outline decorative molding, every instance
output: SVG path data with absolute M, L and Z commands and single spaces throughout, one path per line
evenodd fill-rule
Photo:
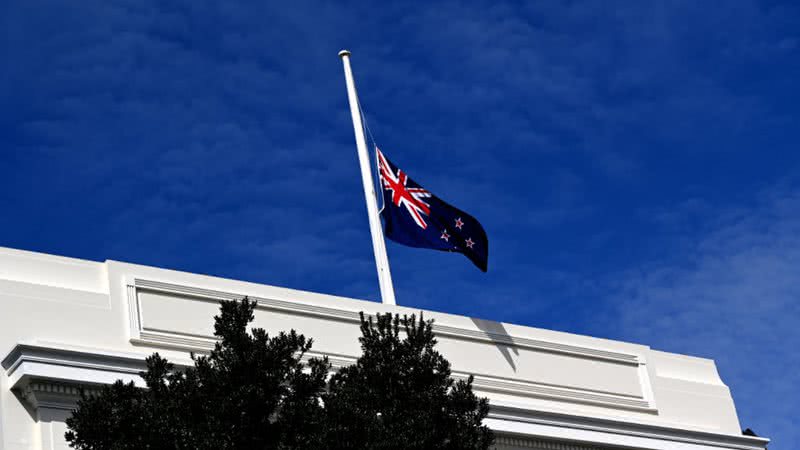
M 12 376 L 19 367 L 27 362 L 36 362 L 62 366 L 108 371 L 119 373 L 137 374 L 146 368 L 143 356 L 126 354 L 115 352 L 94 352 L 89 350 L 64 347 L 56 347 L 33 344 L 19 343 L 12 350 L 2 361 L 2 367 L 6 369 L 8 376 Z
M 209 300 L 227 300 L 240 299 L 246 296 L 255 301 L 258 309 L 277 310 L 298 314 L 356 323 L 360 323 L 359 312 L 341 309 L 248 295 L 193 287 L 136 278 L 129 287 L 128 294 L 129 304 L 138 308 L 137 289 L 192 297 Z M 445 335 L 461 339 L 492 343 L 553 353 L 559 353 L 586 358 L 603 360 L 628 365 L 637 365 L 645 363 L 641 355 L 617 352 L 594 348 L 512 336 L 443 325 L 434 323 L 434 331 L 440 335 Z
M 128 300 L 129 312 L 130 330 L 137 333 L 141 328 L 140 308 L 136 292 L 136 286 L 128 284 L 125 288 Z M 136 336 L 131 335 L 131 339 Z
M 145 385 L 138 373 L 146 369 L 145 355 L 132 354 L 54 345 L 42 345 L 19 343 L 2 361 L 2 366 L 6 371 L 11 389 L 21 390 L 35 380 L 81 386 L 92 386 L 110 384 L 121 378 L 125 382 L 132 381 L 141 387 Z M 176 366 L 185 365 L 185 361 L 173 361 Z
M 563 401 L 567 398 L 573 402 L 608 406 L 619 409 L 627 409 L 650 413 L 656 412 L 644 400 L 632 398 L 622 398 L 618 396 L 595 393 L 585 390 L 573 390 L 565 388 L 548 386 L 538 383 L 533 383 L 516 380 L 507 380 L 489 375 L 472 374 L 454 369 L 451 376 L 456 380 L 467 380 L 471 374 L 474 378 L 473 387 L 479 390 L 501 392 L 521 396 L 556 399 Z M 327 357 L 334 370 L 353 364 L 357 358 L 344 355 L 335 355 L 316 352 L 308 352 L 303 359 Z
M 208 352 L 214 348 L 215 340 L 211 338 L 204 338 L 172 332 L 168 332 L 148 330 L 140 330 L 138 339 L 132 339 L 131 342 L 135 344 L 140 344 L 153 345 L 180 350 L 203 353 Z
M 591 348 L 466 329 L 434 323 L 434 332 L 441 335 L 463 340 L 475 341 L 585 358 L 629 366 L 637 370 L 642 396 L 633 396 L 560 386 L 555 386 L 518 379 L 497 377 L 490 374 L 474 373 L 474 385 L 477 389 L 527 397 L 532 397 L 638 411 L 652 414 L 657 412 L 643 356 Z M 244 294 L 226 292 L 134 278 L 127 288 L 127 293 L 131 319 L 131 343 L 139 345 L 157 346 L 199 353 L 210 351 L 216 342 L 214 338 L 169 331 L 146 328 L 141 320 L 141 305 L 138 292 L 159 293 L 204 301 L 234 300 L 244 298 Z M 360 322 L 359 312 L 297 302 L 253 296 L 246 296 L 256 302 L 257 309 L 283 312 L 356 324 Z M 344 355 L 316 354 L 316 356 L 327 356 L 335 369 L 355 362 L 355 357 Z M 455 379 L 465 379 L 471 374 L 454 370 L 453 374 Z
M 517 424 L 523 427 L 527 424 L 548 427 L 559 430 L 573 430 L 594 433 L 601 433 L 605 436 L 619 436 L 619 439 L 611 439 L 612 444 L 622 442 L 621 437 L 667 442 L 698 445 L 702 447 L 678 447 L 682 448 L 704 448 L 746 450 L 765 450 L 769 439 L 690 430 L 616 420 L 572 415 L 568 414 L 534 410 L 516 406 L 494 403 L 490 408 L 489 419 L 499 420 L 507 424 Z M 674 448 L 669 445 L 662 448 Z M 523 434 L 520 439 L 527 439 Z M 567 431 L 562 434 L 569 434 Z
M 21 397 L 31 405 L 34 409 L 44 408 L 68 410 L 70 411 L 74 410 L 80 397 L 80 389 L 91 395 L 99 391 L 90 387 L 79 386 L 74 384 L 67 384 L 50 382 L 46 380 L 36 380 L 30 382 L 24 387 L 18 390 Z
M 510 446 L 520 448 L 542 450 L 609 450 L 608 447 L 600 447 L 589 445 L 565 442 L 560 442 L 531 438 L 526 438 L 500 435 L 495 437 L 495 450 L 507 450 L 504 446 Z
M 565 354 L 586 358 L 602 360 L 629 365 L 638 365 L 642 362 L 640 355 L 621 353 L 586 347 L 533 339 L 517 337 L 489 332 L 472 330 L 442 325 L 434 324 L 434 331 L 440 335 L 446 335 L 466 340 L 472 340 L 521 348 L 525 348 L 547 352 Z
M 656 409 L 651 407 L 649 401 L 639 398 L 629 398 L 618 395 L 597 393 L 588 390 L 549 386 L 538 383 L 533 383 L 520 380 L 508 380 L 487 375 L 474 375 L 474 387 L 481 390 L 500 392 L 521 396 L 556 399 L 557 400 L 606 406 L 614 408 L 636 410 L 642 412 L 655 413 Z M 465 379 L 470 375 L 454 371 L 454 378 Z

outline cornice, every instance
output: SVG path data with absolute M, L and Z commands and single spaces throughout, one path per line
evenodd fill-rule
M 21 365 L 27 362 L 39 362 L 61 366 L 95 369 L 123 373 L 137 374 L 146 368 L 143 356 L 123 353 L 81 349 L 28 343 L 18 343 L 0 363 L 7 372 L 7 376 L 12 376 Z
M 529 408 L 495 402 L 491 406 L 489 418 L 500 420 L 510 423 L 517 423 L 539 425 L 561 429 L 569 429 L 652 440 L 660 442 L 669 442 L 701 446 L 693 448 L 714 448 L 744 450 L 764 450 L 769 440 L 765 438 L 723 434 L 625 421 L 603 418 L 580 416 L 548 411 L 533 410 Z
M 145 355 L 105 351 L 98 349 L 80 349 L 54 344 L 45 345 L 26 343 L 20 343 L 3 359 L 1 365 L 6 371 L 10 387 L 18 390 L 23 389 L 34 381 L 45 381 L 80 386 L 87 386 L 109 384 L 119 379 L 126 382 L 131 381 L 141 386 L 145 385 L 138 373 L 146 369 Z
M 42 408 L 59 409 L 71 411 L 75 409 L 77 403 L 80 398 L 80 392 L 82 388 L 85 392 L 90 395 L 99 391 L 91 387 L 72 384 L 57 383 L 45 380 L 37 380 L 29 383 L 22 388 L 18 389 L 21 397 L 31 405 L 35 409 Z
M 516 448 L 520 448 L 540 450 L 609 450 L 609 447 L 599 447 L 592 445 L 565 442 L 561 442 L 539 439 L 535 439 L 501 435 L 496 437 L 495 442 L 495 448 L 500 445 L 505 446 L 512 446 Z

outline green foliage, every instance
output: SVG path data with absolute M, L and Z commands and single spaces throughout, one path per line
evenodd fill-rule
M 484 450 L 490 447 L 494 439 L 491 431 L 480 423 L 488 414 L 487 399 L 478 399 L 472 391 L 472 377 L 454 383 L 449 362 L 434 349 L 436 342 L 432 329 L 432 321 L 416 320 L 415 316 L 378 315 L 375 321 L 371 318 L 367 321 L 361 314 L 361 343 L 363 354 L 354 365 L 342 369 L 331 378 L 329 392 L 323 395 L 328 423 L 325 440 L 329 449 L 466 450 Z
M 293 330 L 270 338 L 263 329 L 246 330 L 253 317 L 254 303 L 245 299 L 240 302 L 222 302 L 220 315 L 215 317 L 215 335 L 219 339 L 209 356 L 192 357 L 195 367 L 176 369 L 157 353 L 147 359 L 147 371 L 142 373 L 147 390 L 119 381 L 95 395 L 83 395 L 75 412 L 67 421 L 66 439 L 72 447 L 83 450 L 174 449 L 233 449 L 318 450 L 328 449 L 405 450 L 487 450 L 493 442 L 492 432 L 481 424 L 488 412 L 488 400 L 477 398 L 472 391 L 472 379 L 453 381 L 449 362 L 436 351 L 431 321 L 388 314 L 367 320 L 361 315 L 361 344 L 363 353 L 356 363 L 333 375 L 325 391 L 330 366 L 326 359 L 311 359 L 304 365 L 300 360 L 313 343 Z
M 156 353 L 147 359 L 147 371 L 141 374 L 147 385 L 147 390 L 119 382 L 105 388 L 96 396 L 83 395 L 73 416 L 67 420 L 66 438 L 72 447 L 84 450 L 170 449 L 297 449 L 318 448 L 322 415 L 319 397 L 324 388 L 329 366 L 327 360 L 311 359 L 305 369 L 299 358 L 311 348 L 312 341 L 293 331 L 269 337 L 263 329 L 255 328 L 248 334 L 247 325 L 252 320 L 255 303 L 245 299 L 241 302 L 222 302 L 220 315 L 215 317 L 215 334 L 220 340 L 208 356 L 193 357 L 194 367 L 178 370 Z

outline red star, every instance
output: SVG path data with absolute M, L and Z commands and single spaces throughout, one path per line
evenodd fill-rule
M 449 242 L 449 238 L 450 236 L 445 229 L 444 231 L 443 229 L 442 236 L 441 234 L 440 238 L 446 241 L 447 242 Z
M 460 217 L 455 220 L 455 227 L 459 229 L 459 230 L 462 229 L 463 223 Z
M 473 248 L 474 244 L 474 242 L 470 239 L 472 238 L 468 238 L 465 242 L 466 246 L 471 249 Z

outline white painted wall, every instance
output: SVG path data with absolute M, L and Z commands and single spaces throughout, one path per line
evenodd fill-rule
M 212 343 L 212 327 L 218 299 L 248 296 L 257 299 L 256 324 L 274 332 L 293 328 L 315 339 L 314 351 L 328 355 L 334 364 L 347 364 L 358 356 L 358 312 L 374 313 L 390 311 L 402 314 L 420 313 L 412 309 L 111 261 L 100 263 L 0 248 L 0 358 L 5 358 L 0 373 L 0 450 L 63 448 L 63 420 L 74 397 L 59 387 L 90 381 L 105 382 L 118 378 L 133 379 L 145 356 L 156 351 L 178 363 L 188 363 L 188 352 L 206 350 Z M 625 445 L 629 447 L 698 450 L 702 448 L 764 449 L 766 440 L 742 437 L 733 401 L 712 360 L 655 351 L 646 346 L 426 311 L 424 317 L 435 319 L 441 349 L 458 376 L 476 375 L 475 389 L 489 398 L 493 408 L 489 424 L 503 433 L 501 448 L 537 448 L 536 440 L 551 439 Z

